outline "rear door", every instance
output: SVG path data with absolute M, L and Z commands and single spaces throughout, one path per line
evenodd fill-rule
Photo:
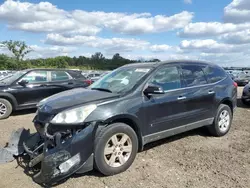
M 184 94 L 187 99 L 185 105 L 187 112 L 185 119 L 186 124 L 187 123 L 192 123 L 200 121 L 211 118 L 213 117 L 213 113 L 215 100 L 215 92 L 212 86 L 208 82 L 206 77 L 202 69 L 202 66 L 200 66 L 196 64 L 183 64 L 182 66 L 181 64 L 182 82 L 182 87 L 186 89 Z
M 65 71 L 61 70 L 54 70 L 49 72 L 49 81 L 48 88 L 50 89 L 49 94 L 49 96 L 64 91 L 74 88 L 76 84 L 75 81 L 70 74 Z

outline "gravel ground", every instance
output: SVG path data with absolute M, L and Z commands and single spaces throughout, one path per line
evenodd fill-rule
M 163 188 L 202 187 L 223 187 L 227 188 L 232 187 L 250 187 L 250 135 L 250 108 L 245 107 L 239 102 L 237 111 L 235 112 L 233 124 L 229 134 L 221 138 L 209 137 L 205 129 L 200 129 L 196 130 L 169 138 L 147 145 L 144 151 L 138 154 L 136 159 L 131 167 L 125 173 L 110 177 L 102 177 L 98 172 L 91 172 L 81 176 L 74 176 L 56 187 L 78 187 L 111 188 L 136 188 L 140 187 L 147 188 Z M 18 166 L 15 160 L 11 163 L 0 165 L 0 187 L 24 187 L 28 188 L 41 186 L 34 183 L 30 177 L 24 173 L 24 169 Z M 32 119 L 34 115 L 34 110 L 31 110 L 23 112 L 19 112 L 15 114 L 8 119 L 0 121 L 0 146 L 4 146 L 13 130 L 22 127 L 29 128 L 33 130 Z M 243 88 L 239 88 L 239 95 L 240 97 Z

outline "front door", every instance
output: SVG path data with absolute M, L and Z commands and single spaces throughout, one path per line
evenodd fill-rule
M 179 67 L 175 66 L 168 65 L 166 66 L 160 67 L 150 79 L 147 84 L 160 86 L 164 90 L 164 94 L 154 94 L 150 97 L 144 96 L 144 102 L 143 107 L 145 115 L 146 122 L 145 123 L 147 127 L 145 135 L 148 135 L 176 128 L 186 123 L 182 120 L 186 117 L 187 108 L 186 103 L 187 99 L 185 95 L 185 91 L 181 87 L 181 80 L 179 71 Z
M 29 72 L 25 75 L 18 81 L 25 80 L 28 82 L 25 86 L 22 86 L 17 83 L 11 88 L 13 89 L 12 93 L 15 97 L 17 100 L 18 104 L 20 107 L 27 106 L 32 106 L 36 104 L 43 99 L 48 96 L 49 92 L 49 88 L 47 87 L 48 81 L 48 73 L 47 71 L 43 71 L 37 70 L 38 71 L 33 71 Z

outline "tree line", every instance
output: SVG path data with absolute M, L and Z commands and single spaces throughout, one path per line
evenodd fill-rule
M 101 52 L 97 52 L 90 57 L 81 56 L 77 57 L 60 56 L 52 58 L 23 59 L 25 56 L 32 51 L 24 42 L 16 41 L 5 41 L 0 43 L 0 44 L 8 49 L 14 56 L 10 57 L 4 54 L 0 54 L 0 70 L 17 70 L 31 68 L 75 68 L 93 70 L 112 70 L 116 68 L 130 63 L 140 62 L 143 60 L 133 60 L 127 59 L 123 57 L 118 53 L 114 54 L 111 59 L 105 58 Z M 159 59 L 154 59 L 149 61 L 159 62 Z

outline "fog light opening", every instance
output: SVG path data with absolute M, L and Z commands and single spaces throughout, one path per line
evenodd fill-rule
M 59 169 L 61 173 L 65 173 L 69 171 L 72 167 L 80 163 L 80 155 L 79 153 L 77 154 L 60 165 L 59 164 Z

